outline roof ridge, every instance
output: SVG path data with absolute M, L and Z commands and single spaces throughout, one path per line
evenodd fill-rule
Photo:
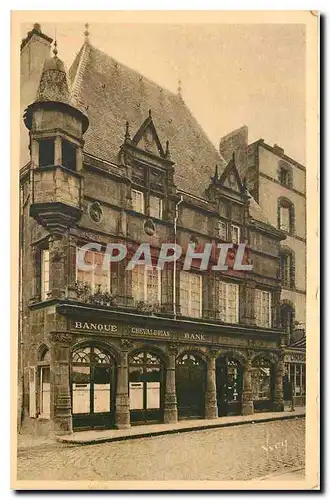
M 84 74 L 87 64 L 88 58 L 90 51 L 90 44 L 87 42 L 85 42 L 82 47 L 80 51 L 80 58 L 77 69 L 72 82 L 70 90 L 72 101 L 79 104 L 79 97 Z M 77 56 L 79 58 L 79 52 Z
M 166 87 L 164 87 L 147 76 L 139 71 L 133 68 L 118 60 L 109 54 L 89 43 L 90 48 L 93 50 L 98 52 L 111 60 L 115 63 L 121 66 L 125 69 L 135 73 L 137 76 L 141 77 L 146 80 L 153 85 L 160 89 L 164 90 L 173 97 L 176 98 L 180 98 L 179 94 L 173 92 Z

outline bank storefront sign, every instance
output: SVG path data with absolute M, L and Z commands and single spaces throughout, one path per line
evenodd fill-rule
M 71 329 L 77 331 L 88 333 L 96 333 L 110 335 L 118 337 L 124 336 L 164 340 L 191 342 L 196 342 L 204 344 L 217 344 L 228 345 L 239 347 L 277 348 L 276 340 L 272 339 L 247 339 L 246 337 L 237 335 L 229 336 L 196 331 L 177 331 L 173 330 L 148 328 L 131 325 L 107 323 L 102 323 L 86 321 L 79 321 L 75 320 L 71 322 Z

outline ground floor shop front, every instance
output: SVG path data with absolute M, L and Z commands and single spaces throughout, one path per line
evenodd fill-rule
M 283 411 L 284 350 L 279 347 L 278 333 L 273 331 L 268 336 L 255 334 L 249 337 L 246 331 L 228 333 L 228 329 L 211 326 L 209 329 L 198 325 L 182 325 L 177 329 L 150 325 L 150 321 L 144 325 L 124 322 L 94 320 L 69 317 L 67 332 L 52 332 L 45 343 L 38 347 L 38 363 L 29 369 L 34 371 L 29 386 L 29 414 L 31 418 L 44 421 L 48 419 L 57 434 L 66 434 L 79 429 L 124 428 L 137 424 L 160 423 L 173 423 L 181 419 L 215 418 L 227 415 L 251 414 L 257 411 Z

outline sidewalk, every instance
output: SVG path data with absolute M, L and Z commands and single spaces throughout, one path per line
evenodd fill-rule
M 289 411 L 279 412 L 259 413 L 251 415 L 222 417 L 210 420 L 201 419 L 197 420 L 182 420 L 174 424 L 156 424 L 133 426 L 129 429 L 121 430 L 112 429 L 106 430 L 102 430 L 80 431 L 68 436 L 57 436 L 57 441 L 68 444 L 78 444 L 83 445 L 125 440 L 170 434 L 216 428 L 271 421 L 297 418 L 301 418 L 305 416 L 305 407 L 301 408 L 297 407 L 294 412 Z

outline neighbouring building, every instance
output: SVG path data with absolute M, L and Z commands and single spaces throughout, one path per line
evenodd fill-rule
M 283 411 L 283 385 L 286 333 L 281 326 L 281 297 L 280 254 L 285 233 L 269 215 L 248 192 L 239 153 L 226 158 L 215 148 L 188 109 L 180 93 L 174 94 L 114 60 L 91 44 L 87 29 L 84 42 L 67 75 L 55 48 L 50 58 L 51 40 L 36 23 L 21 45 L 22 83 L 22 120 L 20 188 L 21 193 L 19 373 L 20 377 L 19 408 L 24 428 L 38 432 L 69 433 L 77 429 L 111 427 L 126 428 L 135 423 L 174 422 L 183 418 L 214 418 L 232 414 L 251 414 L 255 411 Z M 190 270 L 183 270 L 183 259 L 189 243 L 194 243 L 196 252 L 204 252 L 206 243 L 212 243 L 211 261 L 214 265 L 218 260 L 217 243 L 234 242 L 227 259 L 229 269 L 224 272 L 211 270 L 200 271 L 200 259 L 194 259 Z M 183 248 L 182 259 L 160 271 L 155 265 L 162 242 L 175 242 Z M 140 243 L 150 243 L 153 265 L 126 270 L 127 261 Z M 108 243 L 124 243 L 129 250 L 126 259 L 103 268 L 103 250 Z M 100 248 L 86 253 L 86 263 L 94 265 L 94 272 L 77 269 L 76 261 L 78 249 L 90 242 L 101 244 Z M 239 242 L 247 244 L 245 262 L 253 264 L 252 271 L 234 270 L 232 263 Z
M 260 207 L 268 221 L 286 234 L 286 238 L 281 241 L 280 256 L 281 298 L 280 311 L 281 325 L 287 333 L 287 342 L 285 358 L 285 369 L 287 381 L 292 382 L 295 405 L 305 405 L 306 373 L 305 365 L 306 361 L 306 335 L 305 331 L 306 301 L 306 170 L 305 166 L 286 155 L 283 149 L 277 145 L 270 146 L 262 139 L 250 144 L 248 142 L 248 128 L 244 126 L 222 138 L 220 142 L 220 151 L 227 160 L 235 150 L 237 158 L 245 172 L 248 190 Z

